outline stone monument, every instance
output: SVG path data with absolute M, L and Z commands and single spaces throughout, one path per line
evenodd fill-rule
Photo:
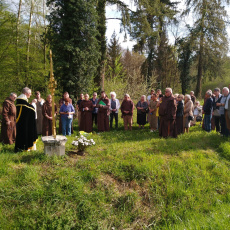
M 50 76 L 49 87 L 52 98 L 52 136 L 44 136 L 41 138 L 44 144 L 44 151 L 46 155 L 53 156 L 55 155 L 60 156 L 65 155 L 65 146 L 67 139 L 65 136 L 57 135 L 56 134 L 56 128 L 55 115 L 54 100 L 54 96 L 55 88 L 57 87 L 57 83 L 54 78 L 53 69 L 52 52 L 50 49 Z

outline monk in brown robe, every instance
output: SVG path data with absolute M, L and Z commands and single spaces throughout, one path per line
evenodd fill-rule
M 172 89 L 170 88 L 166 88 L 165 92 L 165 96 L 162 99 L 162 103 L 161 103 L 159 108 L 160 122 L 159 136 L 166 138 L 170 136 L 175 138 L 177 137 L 176 128 L 176 124 L 175 119 L 176 121 L 176 115 L 177 107 L 175 98 L 172 95 Z
M 51 136 L 52 134 L 52 96 L 48 94 L 46 102 L 43 105 L 42 109 L 43 119 L 42 132 L 42 136 Z M 56 104 L 54 104 L 55 108 L 55 117 L 57 113 L 57 108 Z
M 91 100 L 89 100 L 89 95 L 87 94 L 86 93 L 84 97 L 85 99 L 80 104 L 79 109 L 81 112 L 81 118 L 79 131 L 84 131 L 88 133 L 92 132 L 93 130 L 92 112 L 94 108 Z
M 109 131 L 109 112 L 110 102 L 104 91 L 102 91 L 101 94 L 101 98 L 98 100 L 96 108 L 97 106 L 98 110 L 98 118 L 97 116 L 98 130 L 100 132 Z
M 2 142 L 5 144 L 11 144 L 15 143 L 16 135 L 16 107 L 14 104 L 15 99 L 16 101 L 17 96 L 15 93 L 11 93 L 9 97 L 3 102 L 2 119 L 2 127 L 1 131 L 2 137 Z
M 69 98 L 69 94 L 68 92 L 64 92 L 63 96 L 59 101 L 59 107 L 60 107 L 65 103 L 65 99 L 68 99 L 69 103 L 72 104 L 72 100 L 73 99 Z M 60 116 L 59 124 L 59 128 L 58 130 L 59 134 L 62 134 L 62 127 L 61 118 Z M 72 121 L 71 133 L 73 134 L 73 123 Z

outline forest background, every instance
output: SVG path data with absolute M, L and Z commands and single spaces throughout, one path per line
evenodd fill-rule
M 142 94 L 146 94 L 152 89 L 172 87 L 174 92 L 186 94 L 192 89 L 200 98 L 208 88 L 228 86 L 230 79 L 229 75 L 230 69 L 230 64 L 227 29 L 229 25 L 229 20 L 227 12 L 228 1 L 206 0 L 189 0 L 181 1 L 184 5 L 183 9 L 179 8 L 179 2 L 167 0 L 148 0 L 144 1 L 138 0 L 128 1 L 110 0 L 58 0 L 27 0 L 9 1 L 3 0 L 0 4 L 0 89 L 1 93 L 0 97 L 2 102 L 12 90 L 19 94 L 22 88 L 26 86 L 30 87 L 33 91 L 38 90 L 44 95 L 48 94 L 49 68 L 49 50 L 52 49 L 54 62 L 54 73 L 58 83 L 57 97 L 61 95 L 64 91 L 68 91 L 72 99 L 76 100 L 80 93 L 92 93 L 104 89 L 108 93 L 115 90 L 120 100 L 126 92 L 136 99 Z M 135 42 L 132 50 L 122 49 L 120 42 L 115 32 L 110 39 L 106 37 L 106 25 L 109 20 L 120 20 L 121 31 L 124 35 L 124 40 L 128 38 Z M 106 6 L 116 6 L 118 13 L 116 18 L 106 18 Z M 193 18 L 193 23 L 189 24 L 189 18 Z M 169 32 L 173 38 L 173 44 L 170 40 Z

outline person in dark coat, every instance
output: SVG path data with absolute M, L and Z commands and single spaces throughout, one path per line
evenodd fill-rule
M 16 100 L 17 96 L 15 93 L 11 93 L 9 97 L 3 102 L 2 115 L 2 124 L 1 128 L 2 142 L 5 144 L 12 144 L 15 142 L 16 134 L 16 108 L 14 102 Z
M 166 138 L 170 136 L 175 138 L 177 137 L 176 128 L 176 113 L 177 107 L 175 98 L 172 95 L 172 89 L 170 88 L 166 88 L 165 92 L 165 96 L 162 98 L 162 102 L 160 105 L 159 109 L 160 123 L 159 136 L 162 137 Z
M 93 104 L 93 109 L 94 107 L 92 114 L 92 121 L 96 123 L 94 124 L 97 125 L 97 116 L 98 108 L 96 108 L 97 103 L 98 101 L 97 97 L 97 93 L 95 92 L 94 91 L 93 96 L 90 100 L 91 100 Z
M 177 134 L 178 135 L 179 135 L 183 133 L 184 133 L 183 122 L 183 117 L 184 105 L 183 103 L 184 95 L 180 94 L 182 95 L 178 95 L 177 100 L 178 104 L 177 102 L 176 120 Z
M 42 136 L 51 136 L 52 134 L 52 103 L 52 96 L 48 94 L 46 102 L 43 104 L 42 111 L 43 118 L 42 122 Z M 55 117 L 57 114 L 57 108 L 56 104 L 54 104 L 55 108 Z
M 109 112 L 110 104 L 109 100 L 104 91 L 103 92 L 102 90 L 100 99 L 99 99 L 97 104 L 98 112 L 97 121 L 98 131 L 100 132 L 109 131 Z
M 34 150 L 36 150 L 36 142 L 38 138 L 37 134 L 36 121 L 36 114 L 35 109 L 32 105 L 28 103 L 28 97 L 29 99 L 31 95 L 31 91 L 32 90 L 27 87 L 25 87 L 22 92 L 22 93 L 16 100 L 16 108 L 17 112 L 16 125 L 16 135 L 15 148 L 15 152 Z
M 139 125 L 139 129 L 142 128 L 144 129 L 144 125 L 147 123 L 146 118 L 147 111 L 148 107 L 148 102 L 146 100 L 146 96 L 144 95 L 142 95 L 140 101 L 136 104 L 137 112 L 137 124 Z
M 84 131 L 88 133 L 92 132 L 93 130 L 93 122 L 92 118 L 93 104 L 91 100 L 89 100 L 89 95 L 87 94 L 86 93 L 84 97 L 85 99 L 80 104 L 79 111 L 80 109 L 81 115 L 80 127 L 79 129 L 80 131 Z
M 204 119 L 204 125 L 205 131 L 210 132 L 211 130 L 211 122 L 213 106 L 213 102 L 212 97 L 211 99 L 212 93 L 209 91 L 207 91 L 205 96 L 206 98 L 205 105 L 204 103 L 203 110 L 203 114 L 205 114 Z

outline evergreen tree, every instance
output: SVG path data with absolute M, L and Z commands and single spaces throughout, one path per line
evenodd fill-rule
M 121 51 L 121 47 L 119 43 L 119 39 L 117 39 L 116 34 L 115 32 L 114 32 L 110 40 L 110 43 L 108 44 L 107 59 L 107 65 L 109 68 L 110 72 L 110 76 L 111 78 L 120 77 L 124 76 L 123 68 L 122 66 L 121 59 L 122 55 Z
M 173 3 L 169 0 L 149 0 L 145 1 L 137 1 L 137 11 L 132 13 L 131 18 L 132 25 L 131 32 L 131 36 L 138 41 L 136 46 L 134 47 L 134 51 L 143 53 L 146 52 L 148 56 L 144 65 L 146 74 L 146 79 L 149 85 L 151 84 L 150 80 L 153 75 L 157 75 L 157 81 L 162 88 L 166 83 L 167 85 L 166 78 L 168 69 L 164 69 L 168 67 L 165 65 L 168 51 L 171 50 L 166 36 L 167 32 L 166 29 L 166 25 L 169 21 L 173 20 L 176 13 L 175 8 L 175 3 Z
M 180 71 L 180 79 L 181 83 L 182 93 L 183 94 L 185 95 L 188 89 L 189 89 L 191 77 L 190 72 L 191 67 L 193 59 L 192 52 L 192 40 L 189 36 L 188 38 L 183 38 L 178 41 L 177 40 L 178 48 L 178 57 L 179 55 L 178 67 Z
M 125 27 L 130 24 L 129 23 L 129 10 L 128 5 L 126 5 L 123 1 L 119 0 L 97 0 L 96 3 L 97 3 L 96 7 L 98 18 L 98 31 L 99 33 L 97 37 L 99 45 L 100 45 L 100 51 L 101 55 L 100 57 L 99 64 L 97 72 L 97 75 L 95 79 L 95 83 L 99 86 L 100 86 L 102 81 L 102 77 L 104 74 L 106 58 L 106 20 L 105 11 L 106 5 L 116 5 L 118 9 L 121 13 L 122 15 L 121 20 L 121 24 Z
M 50 45 L 54 55 L 54 65 L 55 75 L 58 79 L 59 87 L 63 87 L 63 91 L 68 91 L 72 97 L 76 97 L 81 92 L 86 92 L 92 87 L 93 79 L 96 74 L 100 55 L 99 46 L 96 37 L 98 35 L 97 26 L 97 14 L 93 0 L 58 0 L 60 1 L 53 0 L 47 1 L 51 11 L 49 18 L 50 26 L 49 24 L 48 38 L 50 42 Z
M 192 36 L 194 37 L 194 41 L 196 44 L 196 48 L 194 51 L 196 52 L 197 68 L 197 73 L 196 96 L 201 96 L 202 81 L 207 77 L 211 79 L 221 75 L 222 71 L 223 58 L 227 53 L 228 45 L 226 29 L 225 21 L 226 13 L 223 4 L 226 1 L 212 0 L 187 0 L 186 3 L 187 7 L 184 13 L 185 14 L 192 12 L 197 15 L 197 19 L 191 31 Z

